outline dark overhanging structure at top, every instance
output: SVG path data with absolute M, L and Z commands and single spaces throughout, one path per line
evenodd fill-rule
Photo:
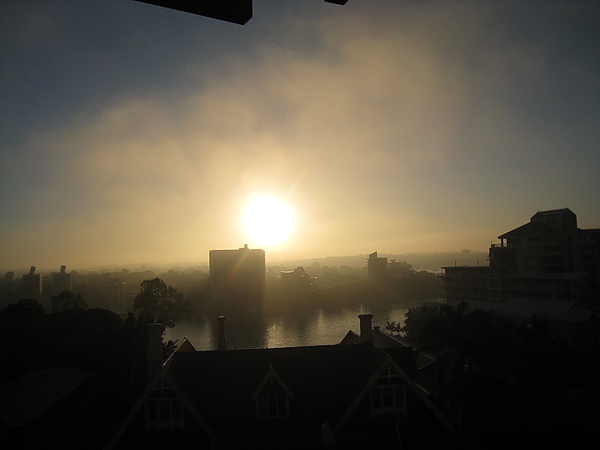
M 155 5 L 194 14 L 243 25 L 247 23 L 253 16 L 253 7 L 252 0 L 134 0 L 141 2 Z M 325 2 L 343 5 L 347 3 L 347 0 L 324 0 Z

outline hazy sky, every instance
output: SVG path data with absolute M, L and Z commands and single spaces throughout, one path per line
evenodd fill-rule
M 267 260 L 357 254 L 486 249 L 501 234 L 527 222 L 537 210 L 568 207 L 578 215 L 580 228 L 600 228 L 600 7 L 597 1 L 351 0 L 343 7 L 318 0 L 254 0 L 254 18 L 243 26 L 127 0 L 0 0 L 0 267 L 81 268 L 107 264 L 194 262 L 208 260 L 208 249 L 237 248 L 249 241 L 240 225 L 244 206 L 254 194 L 270 194 L 285 200 L 293 211 L 297 224 L 286 244 L 267 249 Z

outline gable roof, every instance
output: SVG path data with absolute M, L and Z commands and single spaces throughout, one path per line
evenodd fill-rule
M 163 365 L 159 369 L 135 404 L 111 439 L 103 449 L 109 450 L 117 446 L 122 435 L 124 434 L 138 414 L 143 414 L 142 410 L 154 389 L 156 384 L 160 381 L 165 382 L 174 393 L 193 418 L 200 426 L 211 440 L 213 442 L 218 443 L 219 440 L 213 429 L 208 425 L 198 413 L 194 406 L 184 394 Z
M 279 379 L 294 396 L 292 411 L 294 427 L 319 426 L 326 421 L 335 423 L 366 384 L 373 372 L 374 368 L 379 366 L 387 355 L 368 344 L 352 346 L 322 346 L 197 352 L 193 353 L 176 353 L 172 359 L 168 371 L 198 411 L 220 435 L 226 435 L 229 429 L 244 429 L 248 432 L 257 424 L 248 422 L 255 414 L 252 397 L 267 375 L 271 366 L 275 367 Z
M 167 359 L 163 364 L 163 365 L 168 367 L 169 364 L 171 359 L 175 353 L 182 352 L 194 352 L 198 351 L 196 349 L 186 335 L 176 349 L 174 351 Z
M 268 382 L 272 379 L 276 380 L 279 386 L 285 391 L 287 396 L 291 399 L 294 397 L 293 392 L 288 388 L 286 384 L 279 375 L 274 368 L 271 363 L 270 366 L 262 381 L 255 390 L 251 397 L 252 403 L 256 400 L 262 390 Z
M 293 441 L 313 444 L 319 442 L 321 426 L 327 421 L 338 433 L 368 397 L 371 388 L 385 370 L 390 369 L 404 380 L 408 387 L 448 432 L 454 429 L 400 365 L 412 349 L 395 349 L 389 354 L 369 343 L 355 345 L 343 345 L 215 351 L 176 351 L 160 369 L 156 377 L 163 377 L 181 400 L 183 405 L 205 432 L 210 441 L 244 445 L 250 442 L 260 443 L 267 439 L 271 444 Z M 286 392 L 291 403 L 287 418 L 263 418 L 257 416 L 256 401 L 261 388 L 272 377 Z M 153 390 L 152 383 L 137 402 L 108 448 L 114 445 L 140 412 Z
M 357 397 L 353 401 L 351 406 L 346 411 L 335 427 L 336 431 L 340 429 L 348 418 L 353 412 L 356 407 L 363 401 L 368 394 L 371 388 L 377 381 L 384 371 L 389 369 L 405 381 L 407 386 L 433 415 L 450 433 L 454 433 L 454 428 L 446 419 L 443 414 L 428 398 L 426 392 L 413 381 L 402 367 L 398 365 L 393 356 L 386 353 L 385 358 L 373 373 Z
M 345 336 L 340 343 L 342 345 L 352 345 L 359 344 L 360 342 L 360 336 L 356 333 L 351 330 L 349 330 L 347 334 Z

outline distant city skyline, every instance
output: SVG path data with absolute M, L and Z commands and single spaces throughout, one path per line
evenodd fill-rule
M 207 261 L 209 250 L 241 247 L 264 248 L 268 261 L 368 254 L 404 254 L 413 252 L 486 251 L 501 233 L 516 227 L 537 211 L 568 207 L 577 215 L 580 228 L 599 228 L 600 63 L 600 7 L 595 2 L 466 0 L 462 2 L 370 0 L 349 0 L 344 7 L 321 1 L 254 2 L 254 17 L 243 26 L 132 1 L 73 2 L 68 0 L 0 2 L 0 96 L 0 268 L 82 268 Z M 285 242 L 270 246 L 255 245 L 246 235 L 242 222 L 245 206 L 258 194 L 279 198 L 292 210 L 294 226 Z
M 463 249 L 459 251 L 439 252 L 418 252 L 404 253 L 376 252 L 380 255 L 387 258 L 391 261 L 405 261 L 418 270 L 440 271 L 443 266 L 451 263 L 464 264 L 486 264 L 488 249 L 481 251 L 473 251 L 469 249 Z M 208 255 L 206 260 L 186 261 L 153 262 L 143 261 L 122 264 L 114 263 L 92 266 L 69 266 L 68 273 L 72 271 L 85 273 L 104 272 L 119 272 L 125 270 L 129 272 L 139 272 L 148 271 L 157 273 L 170 270 L 186 272 L 197 270 L 209 270 L 210 262 Z M 369 254 L 340 255 L 309 258 L 272 259 L 266 251 L 265 263 L 267 267 L 282 267 L 286 269 L 294 269 L 299 266 L 310 268 L 314 264 L 331 267 L 349 266 L 355 268 L 367 268 Z M 59 273 L 60 268 L 53 266 L 35 266 L 38 273 L 42 273 L 46 276 Z M 14 271 L 24 274 L 29 272 L 31 266 L 22 267 L 8 266 L 0 269 L 5 272 Z M 438 264 L 434 261 L 446 261 Z

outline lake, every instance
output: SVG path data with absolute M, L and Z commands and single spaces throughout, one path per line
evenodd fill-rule
M 423 302 L 404 302 L 375 308 L 368 308 L 364 306 L 326 310 L 318 309 L 311 311 L 262 315 L 258 313 L 240 313 L 226 317 L 227 349 L 271 348 L 338 344 L 350 329 L 358 334 L 360 329 L 358 315 L 365 313 L 373 313 L 373 326 L 379 326 L 384 330 L 387 322 L 404 323 L 405 315 L 409 308 Z M 166 330 L 165 340 L 181 340 L 186 336 L 197 350 L 216 350 L 217 317 L 205 316 L 195 321 L 180 322 L 174 328 Z

